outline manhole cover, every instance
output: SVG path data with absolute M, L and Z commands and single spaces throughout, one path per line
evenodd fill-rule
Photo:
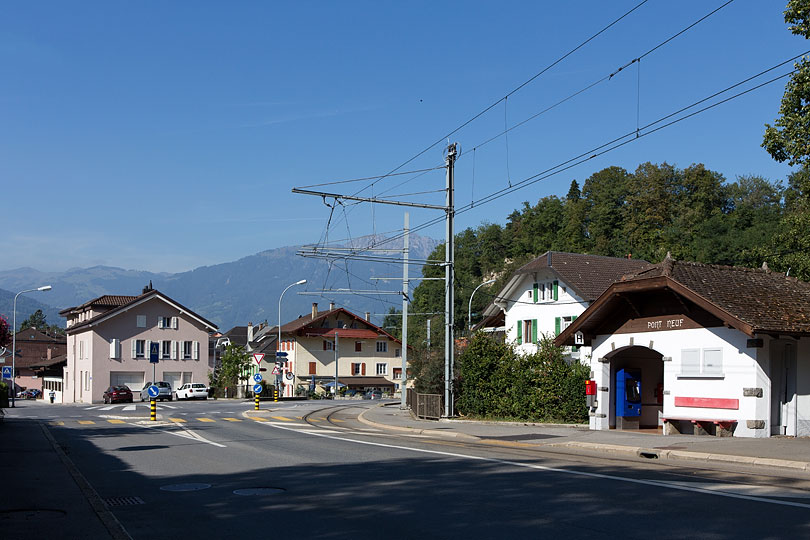
M 210 488 L 212 486 L 210 484 L 202 483 L 184 483 L 180 484 L 173 484 L 160 487 L 160 490 L 174 492 L 181 492 L 194 491 L 206 489 Z
M 282 493 L 286 490 L 281 488 L 265 487 L 260 487 L 258 488 L 252 488 L 238 489 L 233 491 L 234 494 L 242 496 L 272 495 Z
M 0 524 L 9 523 L 17 523 L 38 522 L 41 520 L 45 520 L 57 518 L 62 518 L 66 516 L 66 511 L 55 509 L 15 509 L 13 510 L 4 510 L 0 511 Z
M 143 500 L 138 497 L 132 496 L 126 496 L 122 497 L 113 497 L 105 498 L 104 501 L 108 507 L 116 507 L 134 505 L 138 505 L 145 504 Z

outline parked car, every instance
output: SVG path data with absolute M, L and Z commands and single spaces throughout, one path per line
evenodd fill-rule
M 363 399 L 367 399 L 371 400 L 378 399 L 376 400 L 382 399 L 382 392 L 378 390 L 369 390 L 364 394 Z
M 208 399 L 208 390 L 205 384 L 201 383 L 185 383 L 176 390 L 175 394 L 178 401 L 182 399 Z
M 129 402 L 129 403 L 133 402 L 133 395 L 129 387 L 121 385 L 116 386 L 111 386 L 106 389 L 103 395 L 104 403 Z
M 159 393 L 155 400 L 160 401 L 167 400 L 172 401 L 173 397 L 171 384 L 162 380 L 153 384 L 159 388 Z M 153 383 L 148 381 L 140 392 L 140 398 L 141 402 L 152 399 L 148 392 L 149 388 Z

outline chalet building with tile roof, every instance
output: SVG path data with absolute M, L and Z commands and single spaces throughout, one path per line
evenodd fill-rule
M 507 341 L 516 345 L 520 351 L 528 354 L 536 352 L 539 339 L 544 335 L 554 337 L 570 325 L 602 292 L 623 275 L 649 267 L 650 263 L 642 260 L 550 251 L 525 264 L 515 272 L 484 313 L 484 324 L 503 325 L 489 327 L 490 331 L 502 331 Z M 575 358 L 587 355 L 589 351 L 576 345 L 568 351 Z
M 661 263 L 628 276 L 608 287 L 554 342 L 559 345 L 573 345 L 579 339 L 593 348 L 589 362 L 597 395 L 590 409 L 590 429 L 662 427 L 664 434 L 673 432 L 758 437 L 777 435 L 810 436 L 810 284 L 767 269 L 752 269 L 676 261 L 669 256 Z M 630 409 L 639 407 L 638 415 Z
M 67 362 L 63 377 L 63 400 L 68 403 L 90 403 L 102 401 L 102 394 L 110 385 L 127 385 L 137 395 L 147 381 L 168 381 L 174 389 L 187 382 L 208 382 L 209 362 L 209 333 L 217 329 L 212 323 L 150 286 L 137 296 L 105 295 L 60 312 L 67 320 Z M 150 350 L 153 344 L 157 347 L 158 363 L 150 363 Z
M 24 389 L 34 389 L 43 390 L 43 381 L 46 376 L 53 376 L 55 372 L 61 377 L 61 372 L 66 362 L 66 338 L 62 336 L 53 336 L 32 327 L 19 330 L 16 335 L 16 342 L 17 352 L 15 356 L 15 365 L 16 371 L 15 382 L 17 391 Z
M 283 396 L 288 397 L 294 396 L 297 387 L 309 388 L 312 381 L 319 385 L 333 384 L 336 373 L 335 364 L 337 358 L 338 384 L 357 390 L 376 389 L 392 393 L 399 390 L 402 377 L 402 342 L 368 320 L 331 304 L 328 310 L 319 311 L 317 303 L 313 303 L 311 313 L 281 326 L 281 342 L 277 346 L 278 350 L 287 354 L 281 373 Z M 274 360 L 269 354 L 266 358 L 271 364 Z M 275 377 L 268 376 L 271 383 Z

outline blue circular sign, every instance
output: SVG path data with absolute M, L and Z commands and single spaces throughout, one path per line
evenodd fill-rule
M 257 373 L 253 375 L 253 379 L 256 383 L 260 383 L 262 380 L 263 379 L 261 374 L 259 373 Z
M 159 390 L 158 386 L 154 385 L 151 385 L 147 390 L 150 397 L 156 398 L 159 394 Z
M 253 387 L 253 391 L 256 395 L 257 394 L 261 393 L 262 389 L 262 386 L 259 384 L 255 384 Z

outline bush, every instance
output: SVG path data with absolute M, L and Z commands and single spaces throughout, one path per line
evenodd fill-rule
M 565 361 L 561 348 L 554 346 L 551 338 L 546 336 L 541 339 L 537 354 L 527 355 L 520 354 L 510 345 L 500 343 L 485 334 L 480 333 L 475 335 L 467 348 L 459 357 L 459 380 L 457 406 L 460 413 L 471 416 L 509 418 L 521 420 L 580 423 L 587 421 L 587 410 L 584 397 L 584 383 L 589 373 L 588 368 L 576 362 L 570 363 Z

